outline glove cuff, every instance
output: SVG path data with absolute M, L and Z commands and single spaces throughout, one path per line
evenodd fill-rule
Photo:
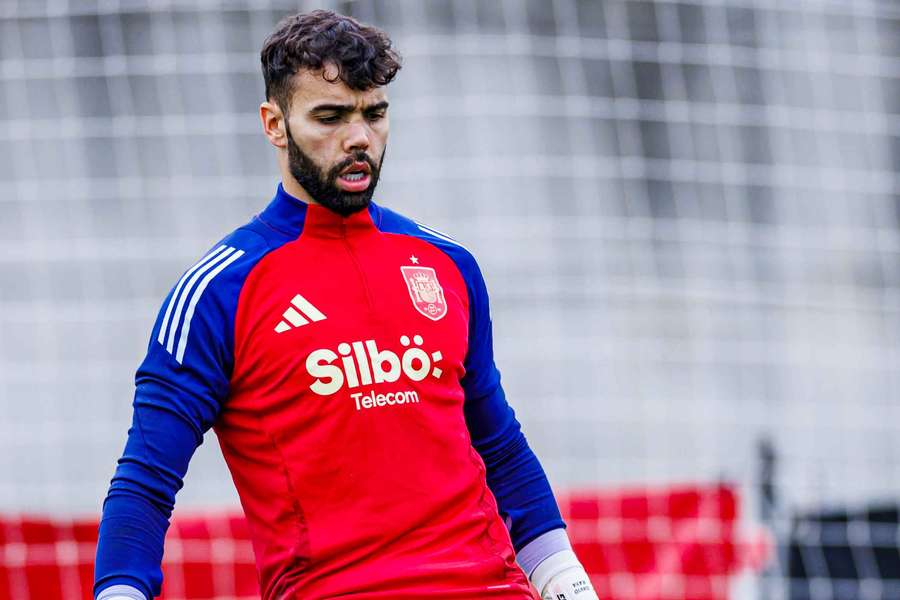
M 559 552 L 552 554 L 539 564 L 530 575 L 531 582 L 540 594 L 543 590 L 553 577 L 571 568 L 583 568 L 577 557 L 572 550 L 564 550 Z

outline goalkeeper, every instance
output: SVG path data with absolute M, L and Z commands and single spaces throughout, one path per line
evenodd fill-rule
M 160 594 L 164 536 L 189 461 L 209 427 L 215 429 L 249 524 L 263 599 L 531 598 L 529 580 L 545 598 L 576 600 L 596 599 L 585 572 L 573 554 L 552 491 L 507 402 L 494 364 L 488 295 L 479 269 L 470 252 L 449 238 L 371 202 L 383 162 L 389 127 L 387 87 L 401 66 L 386 33 L 326 10 L 286 17 L 264 43 L 261 57 L 267 96 L 259 111 L 265 135 L 275 148 L 282 181 L 269 205 L 248 223 L 227 236 L 183 275 L 162 304 L 145 359 L 137 371 L 132 427 L 104 504 L 95 569 L 95 598 L 144 600 Z

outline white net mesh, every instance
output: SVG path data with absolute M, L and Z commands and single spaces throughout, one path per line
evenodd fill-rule
M 451 0 L 320 2 L 386 28 L 406 61 L 391 91 L 393 132 L 378 200 L 460 239 L 478 255 L 492 291 L 498 362 L 529 439 L 557 487 L 598 487 L 725 479 L 736 482 L 758 519 L 756 443 L 770 438 L 778 456 L 771 523 L 785 536 L 793 510 L 897 500 L 900 495 L 900 409 L 892 393 L 900 387 L 900 211 L 900 7 L 890 0 L 784 2 L 779 0 Z M 279 17 L 314 3 L 266 1 L 0 1 L 0 470 L 0 510 L 72 514 L 98 511 L 130 420 L 133 372 L 143 354 L 159 302 L 180 273 L 215 240 L 264 206 L 278 182 L 272 152 L 261 134 L 255 112 L 263 94 L 257 50 Z M 234 504 L 232 485 L 211 436 L 195 458 L 178 506 Z M 812 598 L 850 598 L 832 590 L 827 568 Z M 771 585 L 768 598 L 788 597 L 789 586 Z M 887 598 L 884 586 L 859 598 Z M 758 586 L 750 582 L 738 592 L 749 598 Z

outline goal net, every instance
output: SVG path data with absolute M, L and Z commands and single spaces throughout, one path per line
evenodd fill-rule
M 30 597 L 19 570 L 30 556 L 21 515 L 53 524 L 96 519 L 129 425 L 135 368 L 144 354 L 153 318 L 167 290 L 208 246 L 263 207 L 278 184 L 273 152 L 261 134 L 256 111 L 264 93 L 257 58 L 262 41 L 282 15 L 327 6 L 385 28 L 404 57 L 404 67 L 391 89 L 391 141 L 376 200 L 463 241 L 478 256 L 491 291 L 497 357 L 509 398 L 552 482 L 561 493 L 607 494 L 724 485 L 740 499 L 740 527 L 767 526 L 777 544 L 765 571 L 727 577 L 727 597 L 741 600 L 897 598 L 900 569 L 853 567 L 824 557 L 830 531 L 837 531 L 852 561 L 897 544 L 864 516 L 900 500 L 900 359 L 900 184 L 900 6 L 889 0 L 378 0 L 305 2 L 274 0 L 5 0 L 0 3 L 0 459 L 0 515 L 9 519 L 0 541 L 0 599 Z M 211 433 L 193 460 L 175 512 L 234 511 L 238 500 Z M 684 571 L 676 569 L 648 597 L 685 598 Z M 652 525 L 663 537 L 677 519 L 666 511 L 618 520 Z M 609 513 L 581 522 L 579 534 L 602 541 Z M 831 510 L 849 516 L 836 527 L 823 526 Z M 619 565 L 622 576 L 637 581 L 634 569 Z

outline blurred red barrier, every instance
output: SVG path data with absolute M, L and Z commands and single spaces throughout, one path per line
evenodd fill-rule
M 560 495 L 560 502 L 574 546 L 603 600 L 727 600 L 730 578 L 745 567 L 759 569 L 766 556 L 767 538 L 757 533 L 751 540 L 739 536 L 739 500 L 735 489 L 725 486 L 685 486 L 670 488 L 642 488 L 631 491 L 584 491 Z M 94 552 L 97 536 L 97 522 L 91 519 L 71 521 L 25 516 L 0 518 L 0 600 L 82 600 L 91 598 Z M 238 514 L 206 513 L 176 517 L 167 537 L 164 565 L 165 600 L 258 600 L 255 564 L 245 520 Z
M 663 488 L 638 488 L 631 491 L 620 490 L 573 492 L 560 497 L 560 505 L 569 527 L 569 535 L 601 598 L 611 600 L 725 600 L 729 597 L 730 579 L 744 568 L 759 570 L 766 561 L 770 544 L 762 529 L 757 528 L 751 536 L 740 537 L 739 500 L 736 490 L 728 486 L 692 486 Z

